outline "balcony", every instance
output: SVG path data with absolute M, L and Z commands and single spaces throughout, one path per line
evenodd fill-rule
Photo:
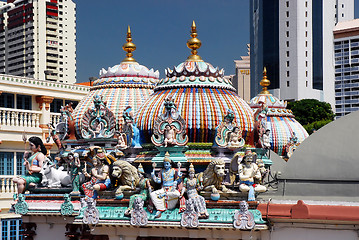
M 0 125 L 3 127 L 7 126 L 8 127 L 14 127 L 19 129 L 23 129 L 23 127 L 28 127 L 39 128 L 39 124 L 41 112 L 39 111 L 26 110 L 18 109 L 0 108 Z

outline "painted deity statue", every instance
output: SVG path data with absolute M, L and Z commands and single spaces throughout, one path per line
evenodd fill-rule
M 260 170 L 257 165 L 253 160 L 253 155 L 251 151 L 247 151 L 245 157 L 244 155 L 243 161 L 239 167 L 239 170 L 238 168 L 240 182 L 239 189 L 242 192 L 248 192 L 248 201 L 254 201 L 255 199 L 254 193 L 257 192 L 264 192 L 266 191 L 266 187 L 262 185 L 258 184 L 255 184 L 255 180 L 257 180 L 261 181 L 262 176 Z
M 188 143 L 188 139 L 186 127 L 186 122 L 181 116 L 177 110 L 176 106 L 172 98 L 169 97 L 165 99 L 164 107 L 165 105 L 165 112 L 157 117 L 154 124 L 153 130 L 153 134 L 151 140 L 154 145 L 158 147 L 163 146 L 163 147 L 174 146 L 184 146 Z
M 261 104 L 261 107 L 257 109 L 255 113 L 254 114 L 254 142 L 256 146 L 257 147 L 261 148 L 265 146 L 263 146 L 262 137 L 265 133 L 266 129 L 267 119 L 268 108 L 266 104 L 262 101 L 258 103 Z
M 127 216 L 131 215 L 134 208 L 134 205 L 135 199 L 140 198 L 145 202 L 147 201 L 149 194 L 150 191 L 151 193 L 151 189 L 150 180 L 144 176 L 145 173 L 143 169 L 142 164 L 141 163 L 138 167 L 138 173 L 140 180 L 138 186 L 139 184 L 140 189 L 141 189 L 139 194 L 135 194 L 130 197 L 129 206 L 127 210 L 125 211 L 125 215 Z
M 141 147 L 140 142 L 140 135 L 139 130 L 134 122 L 132 111 L 132 107 L 128 106 L 124 109 L 123 114 L 123 118 L 124 122 L 122 126 L 122 136 L 126 138 L 124 140 L 125 142 L 127 147 L 132 147 L 139 148 Z
M 264 134 L 263 134 L 262 138 L 263 148 L 268 149 L 272 148 L 271 147 L 270 140 L 270 131 L 268 128 Z
M 29 138 L 29 147 L 32 152 L 24 152 L 24 161 L 23 165 L 25 166 L 26 170 L 26 174 L 20 177 L 16 177 L 12 180 L 17 184 L 18 193 L 24 193 L 30 186 L 34 186 L 37 184 L 41 183 L 42 179 L 42 175 L 40 172 L 46 157 L 47 151 L 41 139 L 34 136 Z
M 234 112 L 230 109 L 228 109 L 227 112 L 226 116 L 224 117 L 224 121 L 220 123 L 217 127 L 217 133 L 215 138 L 215 142 L 219 147 L 232 149 L 236 149 L 241 147 L 245 144 L 245 140 L 242 137 L 242 132 L 239 126 L 235 120 L 235 116 Z
M 197 213 L 200 218 L 208 218 L 209 216 L 208 211 L 207 213 L 206 205 L 204 197 L 199 195 L 197 191 L 198 189 L 198 191 L 202 190 L 203 187 L 199 180 L 195 177 L 195 170 L 193 165 L 191 164 L 188 171 L 188 178 L 185 178 L 183 186 L 181 195 L 183 195 L 185 191 L 187 193 L 188 199 L 192 199 L 191 203 L 192 202 L 194 209 Z
M 110 186 L 111 182 L 109 176 L 109 166 L 105 164 L 101 160 L 101 159 L 96 156 L 92 159 L 92 163 L 94 167 L 91 170 L 91 174 L 87 173 L 88 172 L 84 169 L 83 168 L 83 172 L 86 177 L 91 177 L 90 181 L 83 184 L 82 183 L 82 187 L 84 191 L 86 196 L 91 198 L 96 199 L 98 195 L 98 191 L 102 191 L 108 189 Z M 101 154 L 102 150 L 101 149 L 97 151 L 99 151 Z
M 79 192 L 80 186 L 80 178 L 79 173 L 81 165 L 78 153 L 73 154 L 75 153 L 70 152 L 68 155 L 68 159 L 71 170 L 71 179 L 72 185 L 73 191 L 72 189 L 71 195 L 80 195 L 80 190 Z
M 155 176 L 155 171 L 156 163 L 153 163 L 153 171 L 151 174 L 151 176 L 155 182 L 162 185 L 161 189 L 155 191 L 150 194 L 151 199 L 157 211 L 155 217 L 157 218 L 161 217 L 162 212 L 168 209 L 174 209 L 179 199 L 181 194 L 177 189 L 177 186 L 181 181 L 182 174 L 180 170 L 177 171 L 171 167 L 171 161 L 167 152 L 163 162 L 163 169 L 159 172 L 158 176 Z M 178 168 L 180 169 L 180 163 L 178 163 Z

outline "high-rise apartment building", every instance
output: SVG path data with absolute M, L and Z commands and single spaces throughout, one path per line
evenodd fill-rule
M 270 89 L 274 95 L 284 100 L 298 100 L 308 98 L 313 98 L 331 103 L 334 108 L 335 103 L 334 92 L 334 61 L 333 28 L 337 22 L 354 19 L 354 0 L 250 0 L 250 16 L 252 20 L 250 28 L 251 60 L 251 95 L 253 96 L 261 92 L 259 83 L 262 77 L 263 68 L 267 66 L 268 77 L 271 81 Z
M 0 10 L 0 73 L 48 80 L 69 83 L 75 83 L 76 79 L 76 4 L 71 0 L 9 0 L 6 3 L 1 1 Z
M 359 19 L 355 19 L 355 20 L 338 23 L 334 30 L 334 40 L 335 62 L 335 94 L 336 116 L 340 117 L 352 112 L 359 110 Z

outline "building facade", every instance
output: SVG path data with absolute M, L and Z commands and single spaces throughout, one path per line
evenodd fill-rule
M 248 50 L 248 56 L 241 56 L 241 60 L 234 60 L 235 64 L 236 71 L 234 76 L 232 78 L 232 82 L 237 91 L 237 94 L 243 99 L 248 102 L 251 98 L 250 97 L 250 55 L 249 57 L 250 51 L 249 53 L 250 49 L 249 43 L 247 46 Z
M 9 207 L 9 201 L 15 191 L 15 187 L 12 181 L 13 175 L 20 175 L 24 174 L 23 157 L 23 153 L 28 150 L 28 144 L 25 146 L 23 139 L 23 133 L 26 133 L 27 138 L 33 136 L 37 136 L 43 139 L 48 132 L 47 123 L 51 123 L 56 124 L 60 118 L 60 107 L 72 102 L 74 107 L 90 91 L 88 86 L 61 83 L 57 83 L 29 78 L 0 74 L 0 171 L 0 209 L 5 210 Z M 56 150 L 56 146 L 52 150 Z
M 336 113 L 336 117 L 340 117 L 355 111 L 359 111 L 359 19 L 354 19 L 356 20 L 338 23 L 334 30 L 335 67 L 335 93 Z
M 76 83 L 76 16 L 75 12 L 76 6 L 72 0 L 51 0 L 47 1 L 37 0 L 9 0 L 1 3 L 0 12 L 0 73 L 61 82 L 72 83 Z
M 250 29 L 251 59 L 251 93 L 252 97 L 259 93 L 259 83 L 264 66 L 268 68 L 269 78 L 273 80 L 270 88 L 275 96 L 288 101 L 312 98 L 328 102 L 334 107 L 334 78 L 333 37 L 332 30 L 336 23 L 342 21 L 354 19 L 354 0 L 333 0 L 325 1 L 321 0 L 315 1 L 307 0 L 285 1 L 271 0 L 273 1 L 252 0 L 250 6 L 250 14 L 252 21 Z

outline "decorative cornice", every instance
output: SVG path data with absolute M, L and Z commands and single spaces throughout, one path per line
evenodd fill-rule
M 154 85 L 138 84 L 107 84 L 105 85 L 95 86 L 91 88 L 91 91 L 94 90 L 108 88 L 143 88 L 152 89 L 156 87 Z
M 36 102 L 39 103 L 39 107 L 41 111 L 43 107 L 43 103 L 45 103 L 45 109 L 48 111 L 50 107 L 50 105 L 52 102 L 54 98 L 55 97 L 45 96 L 36 96 Z

